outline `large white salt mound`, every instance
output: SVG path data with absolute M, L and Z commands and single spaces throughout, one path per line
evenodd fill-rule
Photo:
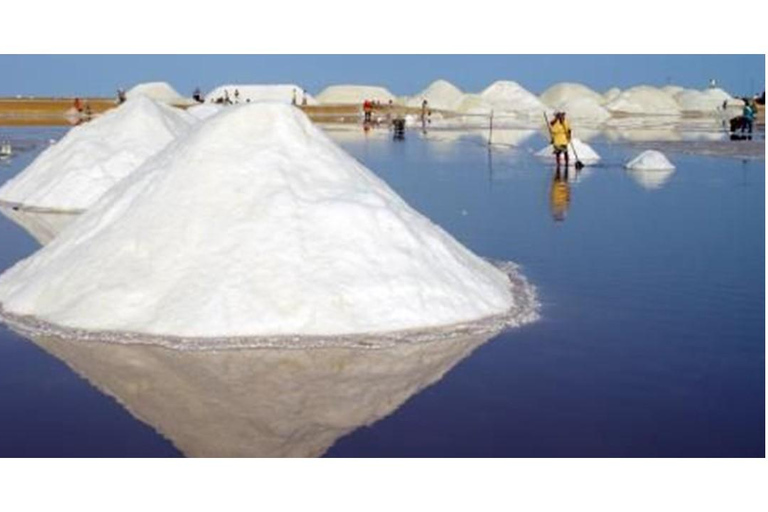
M 203 103 L 191 107 L 186 110 L 186 112 L 195 118 L 199 120 L 204 120 L 215 115 L 221 111 L 224 107 L 220 105 L 216 104 L 208 103 Z
M 317 101 L 322 104 L 361 104 L 366 100 L 376 100 L 385 103 L 391 100 L 394 102 L 396 98 L 392 93 L 385 88 L 377 86 L 357 85 L 334 85 L 326 88 L 316 97 Z
M 154 101 L 141 95 L 85 124 L 74 127 L 59 141 L 44 151 L 23 171 L 0 187 L 0 201 L 36 208 L 67 211 L 87 209 L 112 186 L 139 167 L 145 160 L 163 148 L 176 137 L 186 133 L 194 118 L 183 111 Z
M 136 85 L 126 92 L 126 98 L 130 99 L 142 96 L 164 103 L 177 106 L 184 106 L 196 103 L 191 98 L 187 98 L 178 93 L 171 85 L 166 82 L 149 82 Z
M 621 94 L 622 90 L 616 87 L 613 87 L 606 91 L 602 96 L 603 100 L 603 104 L 607 103 L 613 100 Z
M 668 85 L 661 87 L 661 90 L 666 93 L 673 97 L 684 90 L 685 90 L 685 88 L 681 86 L 675 85 Z
M 224 98 L 227 93 L 231 101 L 236 102 L 235 91 L 239 92 L 239 103 L 254 102 L 276 102 L 280 103 L 291 104 L 295 95 L 296 103 L 301 104 L 305 96 L 308 105 L 317 105 L 317 100 L 307 93 L 303 92 L 303 88 L 294 84 L 244 84 L 236 85 L 223 85 L 216 88 L 207 94 L 205 98 L 206 102 L 211 102 L 219 98 Z
M 603 107 L 600 101 L 596 100 L 592 97 L 575 98 L 563 101 L 553 106 L 556 110 L 560 110 L 566 112 L 568 117 L 572 119 L 599 123 L 611 117 L 611 113 Z
M 676 100 L 664 91 L 650 86 L 636 86 L 621 92 L 617 97 L 605 104 L 606 109 L 612 112 L 622 114 L 669 115 L 680 115 L 680 108 Z
M 450 325 L 515 311 L 518 324 L 535 318 L 535 302 L 530 288 L 473 254 L 431 221 L 415 211 L 373 173 L 336 145 L 297 108 L 268 103 L 232 107 L 194 127 L 189 135 L 166 148 L 120 184 L 47 246 L 0 275 L 0 313 L 30 316 L 58 327 L 209 339 L 220 337 L 287 336 L 284 343 L 297 343 L 294 335 L 331 335 L 384 332 Z
M 536 96 L 515 82 L 511 81 L 497 81 L 486 88 L 478 95 L 467 95 L 460 108 L 463 112 L 486 113 L 492 111 L 502 113 L 511 113 L 540 116 L 544 112 L 549 110 Z
M 575 163 L 577 159 L 573 149 L 575 145 L 578 160 L 585 164 L 593 164 L 598 162 L 601 158 L 594 150 L 591 146 L 574 137 L 571 144 L 568 145 L 568 149 L 569 159 L 571 163 Z M 555 160 L 552 144 L 536 152 L 536 156 Z
M 421 107 L 423 100 L 428 100 L 428 105 L 432 108 L 446 110 L 457 110 L 464 97 L 464 93 L 454 85 L 445 80 L 436 80 L 430 84 L 427 88 L 407 100 L 406 105 L 412 107 Z
M 744 102 L 735 99 L 722 89 L 716 88 L 711 88 L 700 91 L 693 89 L 685 89 L 677 93 L 675 97 L 682 111 L 687 113 L 710 114 L 719 114 L 723 113 L 723 103 L 732 107 L 742 106 Z
M 553 85 L 540 95 L 541 101 L 547 105 L 554 108 L 558 108 L 560 104 L 583 98 L 589 98 L 598 103 L 603 103 L 603 96 L 585 85 L 577 83 L 564 82 Z
M 674 170 L 675 166 L 671 163 L 663 153 L 655 150 L 646 150 L 627 163 L 625 168 L 635 170 Z

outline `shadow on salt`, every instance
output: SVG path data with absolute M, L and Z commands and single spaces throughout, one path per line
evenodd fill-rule
M 49 337 L 34 337 L 34 343 L 65 363 L 99 390 L 115 399 L 136 418 L 152 426 L 187 456 L 248 457 L 309 457 L 322 455 L 341 437 L 362 426 L 369 425 L 393 413 L 412 396 L 438 381 L 450 370 L 496 333 L 469 335 L 427 344 L 404 345 L 376 351 L 363 351 L 338 348 L 315 351 L 253 350 L 214 352 L 180 352 L 152 346 L 75 343 Z
M 80 214 L 76 213 L 49 211 L 37 211 L 24 208 L 4 206 L 0 205 L 0 212 L 7 218 L 21 227 L 41 245 L 46 245 L 77 218 Z

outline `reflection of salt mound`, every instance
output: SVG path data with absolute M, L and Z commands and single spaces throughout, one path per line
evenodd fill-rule
M 575 163 L 576 157 L 573 148 L 575 146 L 578 159 L 585 164 L 592 164 L 596 163 L 600 160 L 600 156 L 587 144 L 576 138 L 572 138 L 572 144 L 569 144 L 568 149 L 569 158 L 570 162 Z M 543 158 L 554 159 L 553 148 L 551 144 L 536 153 L 537 156 Z
M 160 432 L 187 456 L 210 457 L 297 457 L 320 456 L 341 437 L 361 426 L 369 425 L 390 414 L 417 392 L 439 380 L 454 366 L 493 334 L 480 337 L 467 337 L 431 343 L 401 345 L 383 350 L 353 350 L 337 348 L 310 351 L 269 349 L 207 352 L 171 351 L 158 347 L 69 342 L 46 338 L 34 338 L 35 343 L 65 362 L 94 385 L 115 398 L 135 416 Z
M 480 131 L 481 137 L 487 142 L 495 144 L 510 146 L 520 146 L 538 132 L 536 130 L 512 129 L 494 129 L 492 134 L 485 130 Z
M 736 100 L 723 90 L 718 88 L 712 88 L 701 91 L 692 89 L 687 89 L 679 92 L 675 97 L 682 111 L 687 113 L 710 114 L 715 115 L 723 112 L 723 104 L 729 105 L 733 107 L 744 105 L 741 100 Z
M 21 173 L 0 187 L 0 200 L 32 207 L 59 210 L 82 210 L 88 208 L 112 186 L 132 172 L 148 158 L 164 147 L 177 136 L 184 134 L 193 122 L 193 118 L 184 112 L 139 96 L 85 124 L 73 128 L 61 140 L 44 151 Z
M 431 108 L 446 110 L 457 110 L 462 101 L 465 93 L 452 84 L 444 80 L 436 80 L 425 89 L 418 94 L 408 99 L 406 104 L 411 107 L 421 107 L 422 101 L 426 99 Z
M 159 102 L 171 105 L 182 106 L 193 104 L 194 100 L 185 97 L 178 93 L 171 85 L 166 82 L 150 82 L 136 85 L 126 92 L 126 98 L 130 99 L 143 96 Z
M 596 102 L 601 103 L 603 100 L 603 96 L 586 86 L 581 84 L 564 82 L 556 84 L 547 89 L 540 97 L 541 101 L 553 108 L 557 108 L 561 103 L 583 98 L 590 98 Z
M 646 150 L 630 161 L 626 165 L 626 169 L 639 170 L 672 170 L 676 168 L 666 157 L 663 153 L 655 150 Z
M 451 325 L 514 312 L 511 323 L 522 323 L 536 317 L 531 288 L 512 273 L 513 283 L 502 271 L 480 259 L 412 208 L 378 178 L 335 144 L 298 109 L 278 104 L 259 104 L 231 108 L 195 127 L 187 137 L 163 151 L 109 193 L 49 245 L 0 276 L 0 305 L 16 324 L 41 320 L 72 335 L 71 329 L 129 332 L 153 336 L 152 341 L 180 346 L 266 345 L 265 336 L 285 336 L 277 341 L 293 346 L 304 341 L 293 336 L 326 336 L 397 331 Z M 104 334 L 102 338 L 136 343 L 136 336 Z
M 654 87 L 648 86 L 636 86 L 620 93 L 617 97 L 605 104 L 606 109 L 615 113 L 628 114 L 679 115 L 680 109 L 675 99 L 663 91 Z
M 497 81 L 478 94 L 467 94 L 457 109 L 465 113 L 486 114 L 492 111 L 499 113 L 509 113 L 541 116 L 542 112 L 549 110 L 536 96 L 525 89 L 517 83 L 512 81 Z
M 32 211 L 20 210 L 0 206 L 0 212 L 8 218 L 26 230 L 36 241 L 42 245 L 46 245 L 77 218 L 78 214 L 66 213 L 36 212 Z
M 360 85 L 334 85 L 326 88 L 321 93 L 317 95 L 317 101 L 322 104 L 361 104 L 366 100 L 374 100 L 386 103 L 391 100 L 394 102 L 395 98 L 393 94 L 383 87 Z
M 273 102 L 291 104 L 295 96 L 297 105 L 301 103 L 304 97 L 306 97 L 308 105 L 316 105 L 318 102 L 310 95 L 303 92 L 303 88 L 294 84 L 257 84 L 247 85 L 223 85 L 216 88 L 207 94 L 205 98 L 206 102 L 212 102 L 219 98 L 224 98 L 227 94 L 232 102 L 238 101 L 242 103 L 252 102 L 256 103 L 261 102 Z M 236 100 L 235 94 L 236 90 L 239 94 Z

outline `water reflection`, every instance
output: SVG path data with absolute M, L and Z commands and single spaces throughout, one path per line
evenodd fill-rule
M 643 188 L 647 190 L 656 190 L 661 188 L 666 185 L 675 171 L 674 169 L 662 170 L 645 170 L 627 169 L 626 172 L 633 180 Z
M 439 380 L 453 367 L 496 333 L 475 337 L 466 337 L 378 350 L 333 349 L 299 350 L 258 349 L 211 352 L 181 352 L 154 346 L 126 345 L 66 341 L 50 338 L 36 338 L 33 342 L 64 362 L 98 389 L 113 397 L 135 417 L 153 426 L 187 456 L 260 457 L 299 457 L 320 456 L 342 436 L 362 426 L 369 425 L 393 412 L 417 392 Z
M 28 232 L 36 241 L 42 245 L 46 245 L 56 236 L 79 216 L 79 214 L 67 213 L 39 212 L 20 209 L 0 205 L 0 213 L 20 226 Z
M 553 219 L 558 222 L 564 221 L 567 215 L 568 210 L 570 206 L 571 194 L 569 180 L 569 174 L 577 174 L 577 170 L 570 170 L 567 166 L 562 168 L 559 166 L 556 167 L 550 187 L 550 209 Z

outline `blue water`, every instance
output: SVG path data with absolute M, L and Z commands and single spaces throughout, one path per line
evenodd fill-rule
M 518 148 L 488 148 L 474 135 L 448 141 L 434 132 L 425 137 L 409 132 L 405 141 L 393 141 L 387 136 L 343 136 L 340 144 L 388 182 L 407 201 L 479 255 L 517 262 L 538 291 L 543 307 L 540 322 L 502 334 L 478 348 L 443 377 L 382 420 L 344 436 L 327 452 L 328 456 L 426 456 L 543 457 L 558 456 L 763 457 L 765 452 L 764 226 L 765 159 L 744 161 L 730 158 L 668 154 L 678 169 L 658 188 L 647 189 L 621 165 L 642 149 L 597 138 L 589 142 L 603 158 L 600 165 L 579 174 L 569 185 L 570 200 L 563 221 L 555 220 L 550 203 L 554 169 L 531 154 L 545 144 L 537 134 Z M 0 456 L 179 456 L 174 446 L 56 359 L 12 332 L 0 326 Z M 0 217 L 0 270 L 32 253 L 38 245 L 17 225 Z M 0 167 L 0 182 L 22 169 L 40 148 L 33 148 Z M 35 139 L 34 130 L 13 129 L 15 138 Z

